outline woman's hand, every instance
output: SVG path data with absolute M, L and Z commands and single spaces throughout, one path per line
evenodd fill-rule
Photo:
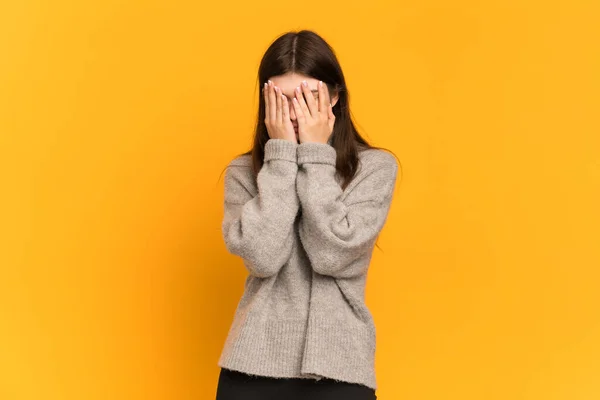
M 328 90 L 321 80 L 318 84 L 318 101 L 315 100 L 305 80 L 300 87 L 296 88 L 293 104 L 298 123 L 299 138 L 301 143 L 311 142 L 322 143 L 327 143 L 329 138 L 333 131 L 335 120 Z
M 264 84 L 263 93 L 265 101 L 265 124 L 270 138 L 275 139 L 282 139 L 291 141 L 297 143 L 296 135 L 289 114 L 289 106 L 286 97 L 281 93 L 281 89 L 275 86 L 271 80 Z

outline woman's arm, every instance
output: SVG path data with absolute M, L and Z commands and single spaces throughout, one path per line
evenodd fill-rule
M 225 178 L 224 218 L 222 224 L 222 234 L 228 251 L 243 258 L 250 274 L 263 279 L 275 275 L 290 257 L 294 238 L 294 222 L 299 209 L 299 202 L 296 191 L 297 161 L 297 143 L 282 139 L 269 139 L 265 146 L 264 164 L 258 174 L 256 183 L 258 192 L 255 196 L 246 189 L 249 173 L 245 167 L 228 166 Z
M 366 273 L 369 260 L 364 257 L 370 253 L 386 220 L 394 190 L 398 166 L 393 156 L 386 152 L 378 154 L 365 163 L 365 171 L 356 177 L 357 181 L 347 188 L 350 193 L 341 201 L 343 191 L 335 178 L 336 150 L 328 144 L 306 142 L 298 146 L 298 159 L 299 169 L 297 177 L 298 194 L 302 210 L 302 218 L 300 222 L 300 237 L 313 268 L 317 273 L 338 278 L 350 278 Z

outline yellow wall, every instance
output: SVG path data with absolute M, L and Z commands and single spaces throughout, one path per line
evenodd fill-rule
M 373 143 L 393 150 L 401 159 L 405 172 L 372 264 L 366 296 L 378 328 L 377 369 L 380 399 L 495 399 L 586 400 L 600 398 L 600 122 L 600 6 L 597 1 L 534 1 L 414 0 L 406 2 L 259 2 L 217 3 L 207 6 L 201 1 L 52 1 L 17 0 L 0 4 L 0 400 L 43 399 L 213 399 L 218 374 L 217 359 L 242 289 L 245 272 L 242 262 L 226 252 L 220 234 L 222 183 L 218 176 L 230 158 L 248 148 L 255 115 L 255 78 L 259 59 L 271 40 L 286 30 L 309 27 L 324 35 L 337 51 L 347 77 L 356 121 Z

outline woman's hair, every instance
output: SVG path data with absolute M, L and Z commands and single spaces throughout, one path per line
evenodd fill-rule
M 323 81 L 332 97 L 337 94 L 339 99 L 332 109 L 335 116 L 335 122 L 331 138 L 331 144 L 335 149 L 337 154 L 336 167 L 337 174 L 342 178 L 342 189 L 346 188 L 358 170 L 359 158 L 358 153 L 363 150 L 370 149 L 378 149 L 388 151 L 398 159 L 392 151 L 371 145 L 361 136 L 353 123 L 349 106 L 349 95 L 343 73 L 334 51 L 322 37 L 310 30 L 302 30 L 297 32 L 293 31 L 281 35 L 271 44 L 264 54 L 259 67 L 258 78 L 259 87 L 271 77 L 292 73 L 304 75 Z M 251 155 L 253 173 L 256 178 L 263 164 L 265 143 L 270 139 L 265 123 L 265 102 L 261 91 L 259 91 L 259 106 L 252 148 L 248 151 L 238 156 Z
M 271 77 L 292 73 L 304 75 L 323 81 L 327 86 L 331 97 L 338 93 L 338 100 L 332 109 L 335 116 L 335 122 L 331 138 L 331 144 L 337 151 L 336 171 L 342 179 L 342 189 L 346 188 L 353 178 L 358 169 L 359 159 L 358 154 L 360 150 L 375 148 L 392 152 L 388 150 L 370 145 L 358 132 L 352 120 L 349 105 L 349 96 L 343 72 L 334 51 L 322 37 L 310 30 L 302 30 L 297 32 L 292 31 L 279 36 L 267 49 L 260 63 L 257 80 L 258 78 L 259 87 Z M 259 106 L 252 149 L 240 155 L 251 155 L 253 171 L 256 178 L 263 164 L 265 143 L 270 139 L 265 123 L 265 102 L 261 91 L 259 91 Z

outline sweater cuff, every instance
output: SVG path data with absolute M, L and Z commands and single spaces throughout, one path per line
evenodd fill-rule
M 298 144 L 288 140 L 282 139 L 270 139 L 265 143 L 264 154 L 264 162 L 275 159 L 284 160 L 290 161 L 296 163 L 297 161 L 297 150 Z
M 298 145 L 297 154 L 298 164 L 310 163 L 327 164 L 336 166 L 337 154 L 335 148 L 330 145 L 325 143 L 308 142 L 306 143 L 302 143 Z

